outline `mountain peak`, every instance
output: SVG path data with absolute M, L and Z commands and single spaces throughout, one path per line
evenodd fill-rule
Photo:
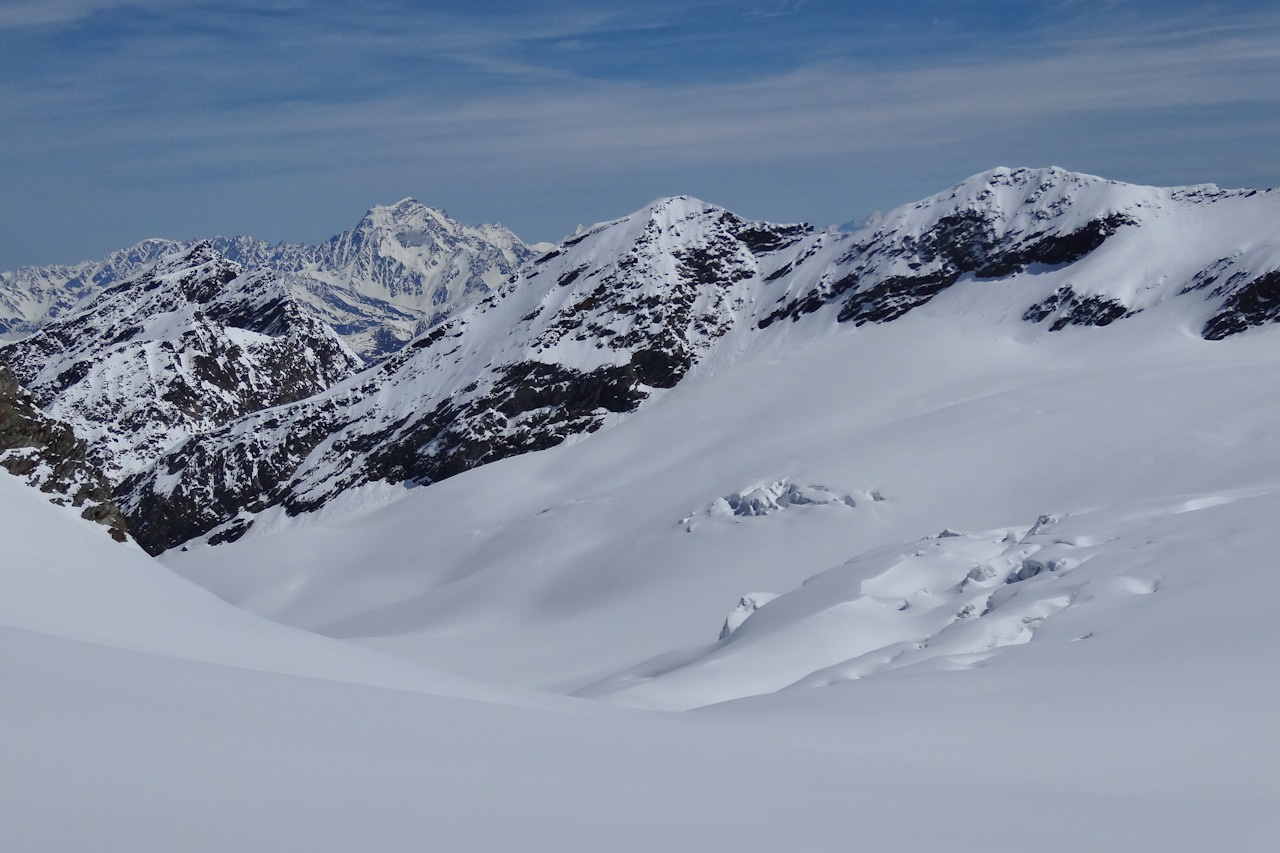
M 391 230 L 408 227 L 422 227 L 429 223 L 451 229 L 460 226 L 444 210 L 430 207 L 411 197 L 406 197 L 390 205 L 375 205 L 369 209 L 357 227 Z
M 657 198 L 641 209 L 652 217 L 665 215 L 678 217 L 710 210 L 723 210 L 720 207 L 689 195 L 677 195 Z
M 913 205 L 918 208 L 939 202 L 959 202 L 970 207 L 983 207 L 994 206 L 1008 211 L 1028 203 L 1033 204 L 1046 198 L 1055 201 L 1085 189 L 1100 187 L 1122 187 L 1126 185 L 1087 174 L 1070 171 L 1057 166 L 1035 168 L 1002 166 L 972 176 L 945 191 Z
M 230 259 L 216 248 L 212 240 L 202 239 L 191 245 L 165 255 L 158 261 L 153 270 L 158 274 L 171 271 L 185 270 L 212 264 L 225 264 L 239 267 L 240 265 Z
M 177 285 L 187 298 L 200 302 L 212 297 L 221 287 L 244 273 L 244 267 L 218 250 L 211 240 L 201 240 L 194 244 L 164 256 L 149 270 L 134 280 L 167 280 Z

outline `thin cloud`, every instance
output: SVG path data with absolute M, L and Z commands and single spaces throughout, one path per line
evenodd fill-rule
M 0 7 L 0 30 L 65 25 L 81 21 L 97 13 L 127 9 L 161 11 L 170 12 L 193 4 L 187 0 L 6 0 Z
M 1036 165 L 1050 162 L 1105 174 L 1117 164 L 1133 170 L 1115 177 L 1192 183 L 1220 173 L 1275 183 L 1280 165 L 1256 140 L 1275 138 L 1280 112 L 1280 16 L 1258 14 L 1201 28 L 1195 15 L 1117 34 L 1074 29 L 1070 38 L 1015 52 L 924 55 L 886 67 L 858 54 L 713 78 L 694 72 L 657 78 L 598 73 L 561 61 L 550 48 L 559 39 L 590 39 L 621 27 L 655 27 L 652 43 L 683 46 L 681 29 L 663 29 L 659 18 L 625 21 L 614 8 L 579 21 L 563 6 L 535 24 L 527 16 L 490 29 L 482 15 L 435 15 L 397 27 L 394 7 L 372 7 L 359 27 L 340 26 L 350 12 L 336 6 L 328 19 L 264 16 L 254 32 L 222 32 L 213 23 L 126 40 L 113 49 L 52 66 L 36 80 L 0 74 L 0 119 L 20 131 L 0 137 L 0 154 L 17 211 L 38 204 L 42 181 L 75 205 L 117 195 L 160 207 L 179 195 L 234 206 L 228 199 L 270 184 L 282 217 L 299 216 L 286 202 L 323 186 L 341 187 L 350 206 L 361 210 L 377 198 L 416 193 L 456 209 L 462 197 L 485 218 L 502 218 L 540 238 L 551 234 L 544 222 L 553 207 L 587 202 L 611 216 L 626 212 L 625 204 L 670 192 L 723 193 L 759 206 L 759 216 L 840 220 L 927 192 L 999 162 Z M 862 208 L 833 196 L 837 186 L 886 186 Z M 533 185 L 554 193 L 513 212 L 511 195 Z M 24 225 L 15 213 L 0 223 L 15 235 Z M 548 50 L 524 51 L 531 39 Z

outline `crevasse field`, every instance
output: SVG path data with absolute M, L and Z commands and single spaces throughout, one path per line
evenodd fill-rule
M 1207 343 L 1174 303 L 1105 328 L 1042 329 L 1009 321 L 1007 292 L 1025 277 L 950 291 L 891 325 L 849 328 L 817 315 L 707 357 L 686 380 L 596 433 L 416 489 L 363 486 L 313 515 L 262 517 L 241 541 L 146 556 L 10 478 L 0 479 L 6 545 L 0 568 L 0 848 L 16 851 L 682 850 L 1053 851 L 1268 851 L 1280 844 L 1280 685 L 1274 616 L 1280 596 L 1275 520 L 1280 514 L 1280 330 L 1269 328 Z

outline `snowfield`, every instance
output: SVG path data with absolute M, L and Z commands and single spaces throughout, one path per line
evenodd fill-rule
M 6 476 L 0 477 L 0 680 L 0 849 L 45 851 L 648 850 L 821 851 L 1269 851 L 1280 849 L 1280 675 L 1275 612 L 1280 603 L 1280 330 L 1269 324 L 1211 341 L 1205 331 L 1234 291 L 1214 279 L 1246 266 L 1256 282 L 1280 257 L 1263 219 L 1244 223 L 1248 246 L 1192 287 L 1224 234 L 1180 230 L 1208 213 L 1161 208 L 1179 193 L 1247 211 L 1274 210 L 1277 196 L 1123 188 L 1089 179 L 1071 189 L 1091 205 L 1089 217 L 1047 225 L 1058 196 L 979 199 L 1024 217 L 999 263 L 1011 264 L 1031 231 L 1042 246 L 1120 211 L 1180 243 L 1144 264 L 1137 232 L 1120 232 L 1083 259 L 980 276 L 971 270 L 889 322 L 839 322 L 829 303 L 856 313 L 871 304 L 830 276 L 781 280 L 768 307 L 752 301 L 782 255 L 723 253 L 743 273 L 721 302 L 696 307 L 717 334 L 681 338 L 698 357 L 670 387 L 646 386 L 642 406 L 593 412 L 598 428 L 428 484 L 364 482 L 297 516 L 267 504 L 239 539 L 212 546 L 198 537 L 153 559 Z M 530 355 L 519 340 L 484 349 L 541 300 L 580 298 L 588 286 L 572 279 L 495 308 L 471 307 L 460 322 L 481 330 L 391 362 L 396 382 L 360 399 L 370 412 L 413 406 L 385 389 L 446 383 L 415 364 L 461 365 Z M 538 342 L 584 371 L 619 357 L 612 349 L 582 353 L 569 331 L 544 317 Z M 829 270 L 862 236 L 775 231 L 805 240 L 812 270 Z M 686 199 L 667 227 L 744 228 Z M 585 230 L 581 247 L 649 233 L 642 221 Z M 896 211 L 874 226 L 924 240 L 921 220 Z M 568 250 L 529 276 L 559 282 L 579 267 Z M 866 250 L 864 272 L 890 282 L 901 259 Z M 594 315 L 626 335 L 636 317 L 615 305 Z M 1118 319 L 1092 293 L 1143 311 Z M 672 277 L 657 249 L 634 263 Z M 1265 300 L 1235 304 L 1244 316 L 1266 314 Z M 1042 319 L 1024 313 L 1059 294 Z M 875 310 L 901 307 L 897 290 Z
M 957 318 L 941 309 L 888 326 L 793 335 L 732 364 L 713 364 L 619 424 L 568 445 L 491 464 L 422 490 L 365 490 L 318 518 L 278 519 L 234 544 L 169 552 L 164 562 L 235 603 L 277 620 L 488 682 L 569 693 L 637 708 L 704 709 L 691 715 L 608 717 L 618 729 L 591 748 L 573 739 L 553 765 L 603 748 L 620 777 L 638 755 L 655 762 L 617 806 L 626 835 L 544 843 L 625 849 L 668 848 L 982 850 L 1016 836 L 1045 849 L 1268 850 L 1277 837 L 1280 738 L 1270 720 L 1279 693 L 1272 613 L 1280 595 L 1272 520 L 1280 509 L 1280 382 L 1271 330 L 1211 343 L 1155 323 L 1017 336 L 980 314 Z M 854 503 L 797 503 L 758 516 L 706 511 L 727 494 L 787 480 L 854 497 Z M 741 596 L 754 590 L 776 593 L 724 640 L 716 638 Z M 601 805 L 558 812 L 551 825 L 578 828 L 611 812 Z M 652 725 L 672 728 L 662 747 L 644 740 Z M 724 770 L 707 779 L 688 769 L 702 760 Z

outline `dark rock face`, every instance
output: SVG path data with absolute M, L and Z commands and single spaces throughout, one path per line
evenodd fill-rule
M 654 370 L 647 352 L 627 364 L 584 372 L 546 363 L 522 362 L 499 369 L 487 393 L 459 403 L 450 398 L 371 430 L 350 414 L 353 397 L 307 401 L 284 420 L 263 414 L 228 429 L 197 436 L 163 457 L 152 469 L 123 481 L 115 492 L 128 515 L 136 540 L 155 554 L 225 525 L 220 542 L 244 533 L 248 525 L 234 520 L 278 504 L 290 515 L 317 510 L 342 490 L 372 481 L 431 483 L 506 457 L 555 446 L 570 436 L 598 430 L 609 413 L 631 412 L 648 396 L 643 378 Z M 308 471 L 298 469 L 305 462 L 334 469 L 313 488 L 302 487 Z M 325 441 L 338 437 L 320 459 L 307 459 Z M 167 492 L 164 483 L 177 483 Z
M 892 321 L 902 316 L 914 308 L 927 302 L 940 292 L 954 284 L 959 275 L 952 272 L 947 272 L 914 277 L 896 276 L 885 279 L 868 288 L 856 290 L 844 303 L 836 317 L 839 322 L 853 321 L 857 326 L 869 322 L 880 323 Z
M 82 517 L 103 524 L 117 541 L 125 541 L 127 526 L 123 516 L 112 500 L 110 487 L 101 472 L 87 460 L 85 443 L 76 437 L 70 426 L 47 417 L 37 408 L 33 399 L 20 387 L 8 366 L 0 361 L 0 466 L 48 494 L 55 503 L 82 508 Z
M 1123 226 L 1139 224 L 1132 217 L 1121 213 L 1112 213 L 1093 220 L 1078 230 L 1065 235 L 1043 234 L 1032 235 L 1024 242 L 1006 251 L 997 251 L 973 272 L 980 278 L 998 278 L 1024 271 L 1031 265 L 1036 264 L 1052 267 L 1076 262 L 1094 251 Z
M 1121 302 L 1099 295 L 1079 296 L 1070 285 L 1064 285 L 1043 301 L 1027 309 L 1022 318 L 1026 322 L 1040 322 L 1054 316 L 1050 331 L 1059 331 L 1070 325 L 1085 326 L 1105 326 L 1132 313 Z
M 1131 217 L 1118 213 L 1107 214 L 1066 235 L 1046 231 L 998 234 L 996 214 L 989 211 L 967 210 L 941 217 L 934 226 L 919 236 L 900 236 L 889 232 L 877 233 L 868 244 L 853 247 L 839 262 L 843 275 L 778 307 L 759 321 L 762 329 L 783 318 L 796 320 L 831 303 L 843 301 L 836 319 L 856 324 L 889 322 L 924 304 L 968 274 L 979 279 L 1001 278 L 1021 272 L 1033 265 L 1057 266 L 1075 262 L 1099 247 L 1121 227 L 1137 223 Z
M 789 248 L 814 232 L 812 226 L 806 224 L 784 225 L 767 225 L 760 223 L 745 223 L 734 233 L 734 237 L 753 254 L 758 255 L 773 253 Z
M 206 533 L 229 521 L 236 534 L 224 535 L 223 542 L 247 531 L 249 521 L 234 522 L 244 514 L 261 511 L 282 501 L 286 484 L 302 458 L 326 436 L 333 425 L 332 418 L 294 421 L 286 431 L 278 421 L 261 417 L 253 425 L 263 431 L 238 434 L 230 441 L 225 430 L 198 435 L 166 454 L 147 470 L 124 479 L 114 490 L 115 499 L 129 520 L 134 538 L 153 555 Z
M 1227 286 L 1232 288 L 1216 314 L 1205 323 L 1201 335 L 1208 340 L 1219 340 L 1253 327 L 1280 321 L 1280 270 L 1262 275 L 1247 281 L 1229 280 Z

